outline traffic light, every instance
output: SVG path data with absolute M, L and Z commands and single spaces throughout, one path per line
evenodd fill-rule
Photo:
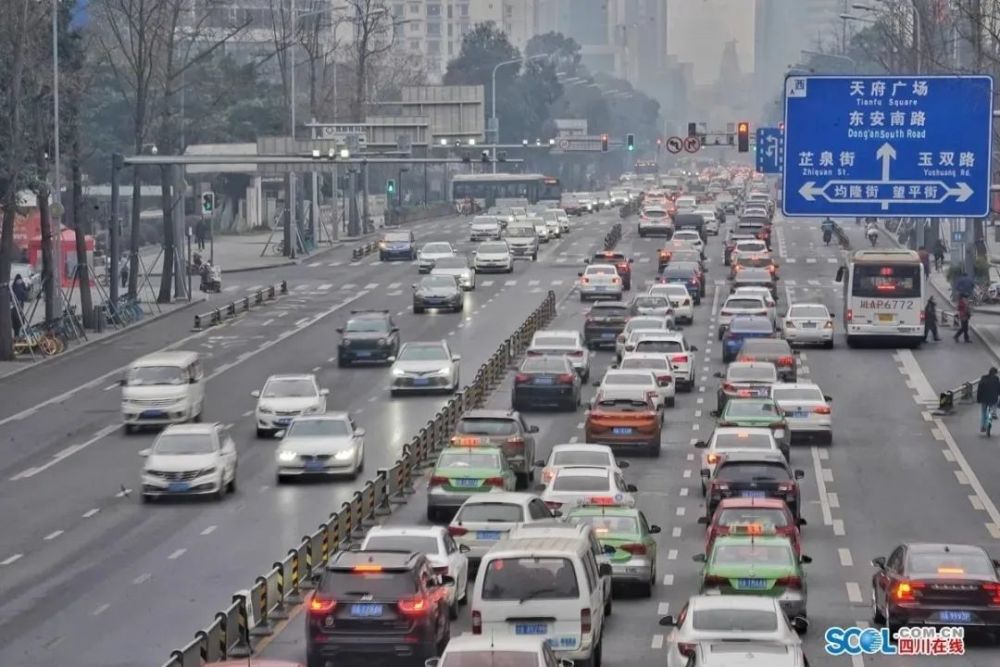
M 738 123 L 738 133 L 737 131 L 738 139 L 738 152 L 744 153 L 749 151 L 749 131 L 750 127 L 748 122 L 741 122 Z
M 778 126 L 779 131 L 783 133 L 785 128 L 785 126 L 784 122 L 780 122 Z
M 698 135 L 697 128 L 697 122 L 688 122 L 688 130 L 687 137 L 695 137 Z
M 210 216 L 214 213 L 215 205 L 215 192 L 203 192 L 201 200 L 201 208 L 203 216 Z
M 602 152 L 608 152 L 609 148 L 609 140 L 607 134 L 601 134 L 601 148 Z
M 629 132 L 626 136 L 626 140 L 627 150 L 632 153 L 635 149 L 635 135 Z
M 396 183 L 394 179 L 387 179 L 386 184 L 386 191 L 387 195 L 391 195 L 395 194 L 396 190 Z
M 663 143 L 662 137 L 658 137 L 656 141 L 657 147 L 657 153 L 659 153 L 662 151 L 662 147 Z

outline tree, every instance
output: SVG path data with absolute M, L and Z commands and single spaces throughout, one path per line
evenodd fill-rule
M 353 95 L 351 99 L 350 114 L 352 122 L 360 122 L 364 120 L 368 98 L 369 70 L 373 60 L 392 49 L 397 35 L 397 30 L 402 23 L 395 18 L 385 0 L 345 0 L 345 12 L 348 20 L 353 25 L 353 40 L 350 45 L 354 68 Z
M 506 34 L 501 31 L 492 23 L 480 23 L 464 36 L 459 54 L 448 63 L 443 81 L 444 85 L 485 85 L 485 107 L 488 118 L 493 107 L 492 84 L 494 67 L 499 63 L 520 58 L 520 53 L 509 41 Z M 503 118 L 505 123 L 515 124 L 518 106 L 516 102 L 512 102 L 510 93 L 518 73 L 518 68 L 512 65 L 498 69 L 496 73 L 497 102 L 496 106 L 498 118 Z

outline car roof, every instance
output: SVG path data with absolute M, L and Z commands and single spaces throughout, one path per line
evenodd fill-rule
M 173 424 L 169 425 L 161 431 L 160 435 L 180 433 L 181 434 L 210 434 L 214 433 L 216 428 L 221 425 L 217 422 L 210 423 L 191 423 Z
M 445 447 L 438 452 L 438 456 L 448 453 L 459 453 L 463 454 L 480 453 L 487 453 L 495 456 L 503 454 L 497 445 L 488 444 L 486 445 L 476 445 L 464 446 L 455 444 Z M 490 497 L 496 495 L 491 493 Z
M 601 401 L 610 401 L 625 400 L 646 402 L 649 389 L 648 385 L 613 385 L 609 386 L 601 386 L 595 399 L 599 396 Z
M 600 302 L 596 303 L 591 306 L 591 310 L 598 309 L 612 308 L 616 308 L 621 309 L 630 307 L 624 301 L 617 300 L 613 301 L 608 301 Z
M 269 382 L 273 380 L 316 380 L 315 374 L 309 374 L 275 374 L 268 376 L 266 382 Z
M 766 316 L 752 315 L 736 315 L 733 319 L 729 327 L 730 331 L 743 330 L 759 331 L 763 329 L 773 330 L 773 325 L 770 319 Z
M 746 345 L 750 345 L 750 348 L 757 347 L 785 347 L 790 349 L 790 345 L 787 340 L 780 338 L 753 338 L 745 341 L 743 350 L 747 349 Z
M 561 467 L 556 476 L 583 477 L 608 477 L 610 473 L 610 468 L 601 466 L 592 466 L 573 465 Z
M 486 418 L 493 419 L 505 419 L 516 420 L 518 416 L 518 412 L 507 409 L 489 409 L 482 408 L 478 409 L 472 409 L 467 411 L 462 415 L 461 419 L 482 419 Z
M 617 271 L 616 267 L 612 264 L 606 263 L 592 263 L 586 267 L 585 271 L 596 268 L 609 269 L 615 272 Z
M 189 364 L 196 360 L 199 356 L 197 352 L 189 351 L 168 351 L 166 352 L 158 352 L 146 355 L 131 362 L 130 366 L 135 367 L 174 366 L 184 366 Z
M 578 331 L 569 329 L 543 329 L 535 332 L 533 337 L 541 336 L 562 337 L 564 336 L 578 338 L 580 335 Z
M 622 358 L 623 361 L 627 359 L 654 360 L 663 360 L 669 362 L 669 358 L 664 355 L 664 353 L 636 351 L 625 352 Z
M 802 382 L 786 383 L 776 383 L 772 388 L 779 389 L 783 388 L 786 389 L 814 389 L 822 391 L 818 384 L 811 382 Z
M 572 514 L 580 514 L 590 516 L 606 516 L 604 515 L 638 517 L 640 510 L 636 507 L 627 507 L 619 505 L 578 505 L 567 510 L 567 515 Z
M 599 451 L 614 456 L 613 452 L 609 446 L 585 443 L 566 443 L 555 445 L 551 448 L 550 453 L 565 451 Z
M 718 426 L 712 431 L 712 436 L 733 434 L 744 433 L 762 435 L 773 435 L 769 427 L 751 427 L 729 426 Z
M 424 555 L 420 554 L 400 551 L 378 550 L 368 551 L 337 551 L 332 555 L 327 570 L 341 570 L 350 569 L 356 566 L 369 564 L 382 566 L 383 568 L 395 570 L 409 570 Z
M 976 545 L 971 545 L 947 543 L 928 543 L 919 542 L 904 544 L 911 553 L 928 554 L 943 554 L 947 553 L 965 555 L 987 555 L 987 552 L 982 548 Z
M 828 313 L 830 309 L 824 303 L 816 302 L 796 302 L 789 305 L 789 309 L 800 307 L 820 307 L 824 308 Z
M 404 526 L 376 525 L 370 529 L 366 535 L 366 538 L 375 535 L 394 536 L 435 537 L 442 537 L 446 532 L 446 527 L 434 525 L 422 526 L 412 525 Z
M 413 347 L 421 348 L 434 347 L 446 348 L 446 343 L 443 339 L 439 341 L 411 341 L 403 343 L 402 348 Z
M 324 413 L 318 414 L 304 415 L 296 416 L 293 421 L 295 422 L 316 421 L 342 421 L 350 418 L 350 413 L 347 411 L 329 411 Z
M 688 603 L 689 610 L 733 609 L 745 610 L 779 611 L 779 603 L 777 599 L 769 596 L 749 595 L 694 595 L 689 598 Z
M 734 292 L 726 297 L 726 303 L 731 299 L 747 299 L 758 298 L 763 301 L 766 300 L 764 295 L 758 292 L 753 294 L 744 292 L 738 294 Z M 768 288 L 760 287 L 762 288 L 756 288 L 763 290 Z
M 464 633 L 457 636 L 453 635 L 446 646 L 445 653 L 481 651 L 488 652 L 500 651 L 533 653 L 540 652 L 545 641 L 545 638 L 533 638 L 520 635 L 489 634 L 489 636 Z
M 647 373 L 653 376 L 653 371 L 649 370 L 649 371 L 642 369 L 630 369 L 612 368 L 608 368 L 605 372 L 605 379 L 609 376 L 623 375 L 641 373 Z
M 742 368 L 764 368 L 769 367 L 776 370 L 775 366 L 772 362 L 754 361 L 735 361 L 730 363 L 726 369 L 727 373 L 732 370 Z M 765 339 L 769 341 L 773 339 Z

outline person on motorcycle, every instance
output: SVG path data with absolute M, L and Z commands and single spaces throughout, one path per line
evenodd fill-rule
M 876 245 L 878 236 L 878 230 L 874 222 L 869 222 L 866 231 L 866 235 L 868 239 L 873 247 Z
M 827 217 L 822 223 L 821 225 L 823 240 L 826 245 L 829 245 L 830 241 L 831 241 L 834 228 L 834 222 L 831 218 Z

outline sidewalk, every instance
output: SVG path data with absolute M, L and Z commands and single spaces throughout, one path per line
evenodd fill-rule
M 282 230 L 271 232 L 237 235 L 217 235 L 214 241 L 214 264 L 222 268 L 223 274 L 228 273 L 261 270 L 290 265 L 297 263 L 279 253 L 278 249 L 283 239 Z M 140 252 L 146 270 L 152 276 L 159 276 L 162 272 L 162 254 L 160 246 L 144 246 Z M 212 245 L 206 241 L 204 250 L 198 250 L 196 242 L 192 241 L 191 250 L 200 254 L 205 262 L 210 258 Z M 324 244 L 310 254 L 336 246 Z

